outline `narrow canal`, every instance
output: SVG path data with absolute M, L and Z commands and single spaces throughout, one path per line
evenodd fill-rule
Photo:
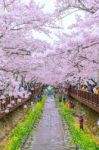
M 76 113 L 74 114 L 77 116 L 78 116 L 82 115 L 84 118 L 84 122 L 85 126 L 89 129 L 90 132 L 97 137 L 99 137 L 99 125 L 97 123 L 99 119 L 99 113 L 96 112 L 83 104 L 74 99 L 70 98 L 74 103 L 75 107 L 76 108 L 74 108 Z

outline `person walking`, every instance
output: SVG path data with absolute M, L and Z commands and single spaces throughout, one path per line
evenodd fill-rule
M 80 129 L 83 129 L 83 124 L 84 120 L 82 116 L 80 116 L 79 119 L 79 125 Z

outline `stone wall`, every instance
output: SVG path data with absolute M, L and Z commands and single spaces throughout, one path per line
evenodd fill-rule
M 25 105 L 29 106 L 27 108 L 23 108 L 25 107 L 23 106 L 18 107 L 15 111 L 11 112 L 10 114 L 5 116 L 4 118 L 0 119 L 0 150 L 2 149 L 3 150 L 3 144 L 5 140 L 14 128 L 19 121 L 21 121 L 31 108 L 30 101 L 25 104 Z
M 75 105 L 75 109 L 74 107 L 76 116 L 78 116 L 82 115 L 84 118 L 84 125 L 95 135 L 99 137 L 99 125 L 98 127 L 97 122 L 99 119 L 99 113 L 98 113 L 84 105 L 77 101 L 73 99 L 72 99 Z

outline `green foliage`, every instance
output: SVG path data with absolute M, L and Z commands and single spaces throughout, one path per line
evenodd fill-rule
M 73 112 L 73 110 L 67 108 L 65 104 L 64 106 L 62 103 L 61 112 L 61 113 L 63 117 L 67 123 L 71 132 L 72 139 L 74 140 L 75 144 L 77 144 L 81 149 L 86 150 L 99 150 L 99 147 L 96 146 L 96 144 L 91 136 L 85 129 L 83 130 L 80 129 L 78 125 L 76 125 L 75 120 L 72 114 Z
M 16 127 L 12 132 L 9 138 L 6 146 L 6 150 L 19 150 L 20 146 L 21 146 L 25 139 L 31 131 L 40 118 L 41 117 L 43 108 L 46 98 L 44 97 L 41 102 L 37 103 L 35 109 L 31 110 L 28 115 L 25 116 L 24 120 L 20 123 L 18 123 Z

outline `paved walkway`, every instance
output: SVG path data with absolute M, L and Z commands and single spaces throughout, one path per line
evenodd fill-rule
M 32 147 L 32 149 L 30 150 L 65 150 L 64 145 L 65 141 L 64 143 L 64 131 L 62 125 L 61 119 L 57 110 L 55 107 L 55 105 L 54 98 L 48 98 L 48 99 L 45 105 L 43 117 L 41 120 L 37 129 L 37 131 L 34 136 L 34 141 Z

